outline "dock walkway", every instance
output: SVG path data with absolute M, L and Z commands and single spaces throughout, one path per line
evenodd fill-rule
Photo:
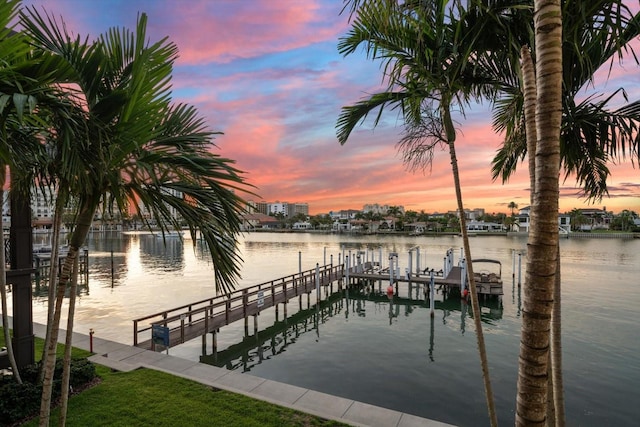
M 214 333 L 224 326 L 243 319 L 245 323 L 245 331 L 248 331 L 249 316 L 254 318 L 254 329 L 257 329 L 257 315 L 265 309 L 275 307 L 277 311 L 281 303 L 286 317 L 287 302 L 298 297 L 301 310 L 303 295 L 307 296 L 307 306 L 311 292 L 324 290 L 325 295 L 333 292 L 333 285 L 343 278 L 343 265 L 334 266 L 327 265 L 299 273 L 196 302 L 149 315 L 134 320 L 134 345 L 141 348 L 155 350 L 157 343 L 161 345 L 160 349 L 169 348 L 199 337 L 206 339 L 206 333 Z M 145 340 L 138 339 L 145 335 Z

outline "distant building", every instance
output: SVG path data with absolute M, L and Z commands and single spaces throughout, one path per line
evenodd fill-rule
M 519 210 L 519 213 L 516 217 L 516 222 L 515 226 L 519 232 L 529 232 L 531 224 L 530 221 L 530 205 Z M 568 234 L 571 230 L 571 219 L 570 215 L 566 214 L 558 214 L 558 220 L 559 232 L 562 234 Z
M 354 219 L 358 213 L 362 212 L 358 210 L 348 209 L 349 210 L 331 211 L 329 213 L 330 217 L 335 221 L 336 220 L 344 220 L 346 221 Z
M 613 219 L 613 215 L 607 212 L 605 207 L 602 209 L 579 209 L 582 215 L 588 219 L 588 223 L 580 225 L 580 230 L 584 231 L 588 231 L 600 229 L 609 229 L 611 222 Z
M 472 232 L 500 232 L 504 231 L 504 226 L 501 224 L 490 222 L 478 221 L 472 220 L 466 223 L 467 231 Z
M 290 205 L 290 211 L 291 217 L 295 216 L 299 214 L 302 214 L 306 216 L 309 216 L 309 208 L 308 203 L 293 203 L 291 204 Z
M 266 215 L 262 213 L 253 213 L 249 214 L 242 215 L 241 231 L 249 231 L 257 229 L 272 229 L 279 228 L 280 224 L 279 220 L 272 216 Z
M 485 215 L 485 209 L 483 208 L 476 208 L 471 210 L 467 209 L 464 210 L 466 220 L 477 220 Z M 453 211 L 448 211 L 447 214 L 455 216 L 459 218 L 459 213 L 458 209 Z

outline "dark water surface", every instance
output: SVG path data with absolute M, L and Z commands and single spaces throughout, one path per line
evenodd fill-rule
M 436 313 L 432 319 L 422 291 L 414 288 L 410 293 L 405 283 L 393 304 L 385 296 L 376 297 L 377 285 L 369 293 L 337 295 L 319 307 L 312 298 L 310 309 L 299 311 L 297 302 L 289 303 L 287 321 L 270 309 L 259 315 L 259 335 L 244 339 L 242 322 L 222 328 L 218 336 L 219 353 L 203 355 L 199 339 L 171 349 L 169 354 L 219 365 L 263 377 L 462 426 L 488 425 L 488 420 L 471 309 L 457 299 L 436 295 Z M 637 316 L 640 299 L 640 240 L 598 239 L 562 239 L 561 244 L 562 259 L 564 368 L 566 403 L 569 426 L 636 426 L 640 417 L 640 335 Z M 91 327 L 99 337 L 132 344 L 132 319 L 215 295 L 211 262 L 191 240 L 168 239 L 166 248 L 161 239 L 149 234 L 95 234 L 90 241 L 90 282 L 80 297 L 76 311 L 76 331 L 87 333 Z M 457 237 L 363 236 L 263 233 L 246 234 L 242 246 L 244 262 L 240 286 L 250 286 L 307 269 L 332 258 L 335 264 L 342 253 L 367 249 L 378 257 L 378 250 L 399 252 L 401 271 L 408 265 L 408 249 L 420 245 L 422 266 L 441 268 L 447 248 L 456 248 L 456 262 L 462 240 Z M 512 277 L 514 251 L 525 251 L 525 237 L 471 237 L 472 256 L 500 259 L 505 286 L 501 303 L 485 303 L 481 311 L 494 392 L 501 425 L 513 424 L 514 418 L 520 324 L 520 292 Z M 34 319 L 43 323 L 46 316 L 45 298 L 34 298 Z M 524 278 L 525 261 L 523 256 L 521 273 Z

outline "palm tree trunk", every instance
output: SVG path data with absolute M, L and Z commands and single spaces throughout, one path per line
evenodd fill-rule
M 53 379 L 56 357 L 56 351 L 61 313 L 61 308 L 66 288 L 70 281 L 72 272 L 80 247 L 84 242 L 89 231 L 93 217 L 95 213 L 98 202 L 89 201 L 81 205 L 76 228 L 73 233 L 69 245 L 69 250 L 64 262 L 57 287 L 57 291 L 51 336 L 51 340 L 47 349 L 46 358 L 44 361 L 44 372 L 43 387 L 41 401 L 39 426 L 48 426 L 50 418 L 51 402 L 53 383 Z
M 66 425 L 66 420 L 70 387 L 71 354 L 73 337 L 73 324 L 74 320 L 77 291 L 78 268 L 79 260 L 76 256 L 70 288 L 69 303 L 66 337 L 65 342 L 65 349 L 63 363 L 63 368 L 60 405 L 59 424 L 61 427 Z
M 558 225 L 557 221 L 559 196 L 560 130 L 562 115 L 561 90 L 562 82 L 562 18 L 560 0 L 535 0 L 536 74 L 537 91 L 535 116 L 537 135 L 535 158 L 535 189 L 531 211 L 531 229 L 529 234 L 526 279 L 525 283 L 520 347 L 516 425 L 545 425 L 547 413 L 548 366 L 550 339 L 550 326 L 558 259 Z
M 59 189 L 55 208 L 52 235 L 52 249 L 50 263 L 48 298 L 48 312 L 45 339 L 41 360 L 46 360 L 46 352 L 51 339 L 51 331 L 53 324 L 53 320 L 55 308 L 56 291 L 58 279 L 58 272 L 60 233 L 63 209 L 66 201 L 61 189 Z M 41 364 L 39 372 L 39 382 L 42 383 L 44 379 L 44 365 Z
M 561 329 L 561 285 L 560 262 L 560 253 L 558 244 L 558 255 L 554 293 L 554 299 L 551 323 L 552 327 L 551 334 L 552 338 L 550 359 L 551 375 L 549 383 L 549 402 L 553 403 L 553 408 L 548 409 L 549 425 L 565 426 L 565 420 L 562 364 Z M 530 50 L 524 46 L 521 51 L 521 62 L 523 78 L 523 84 L 525 119 L 527 142 L 527 150 L 529 154 L 529 168 L 531 192 L 530 204 L 533 204 L 533 196 L 535 192 L 535 157 L 537 136 L 535 114 L 537 87 L 535 81 L 534 67 Z
M 472 309 L 474 324 L 476 331 L 477 343 L 478 347 L 485 390 L 485 395 L 490 422 L 493 427 L 498 425 L 491 383 L 490 379 L 488 362 L 481 320 L 481 316 L 471 257 L 470 247 L 462 198 L 457 159 L 455 149 L 455 129 L 451 118 L 448 101 L 441 101 L 441 107 L 443 122 L 449 147 L 453 177 L 456 194 L 458 209 L 460 217 L 460 225 L 467 268 L 467 274 L 472 305 Z
M 21 378 L 13 349 L 11 334 L 11 330 L 9 326 L 6 281 L 6 266 L 4 237 L 4 233 L 0 233 L 0 295 L 2 314 L 2 323 L 7 351 L 7 353 L 14 377 L 18 384 L 22 384 Z M 0 200 L 4 200 L 4 186 L 6 178 L 6 168 L 4 165 L 0 165 Z
M 54 372 L 56 360 L 56 354 L 61 313 L 62 304 L 67 285 L 69 282 L 74 259 L 77 255 L 78 249 L 70 245 L 69 250 L 64 262 L 57 287 L 53 321 L 52 320 L 50 341 L 46 349 L 46 356 L 42 363 L 44 367 L 39 425 L 43 427 L 49 425 Z

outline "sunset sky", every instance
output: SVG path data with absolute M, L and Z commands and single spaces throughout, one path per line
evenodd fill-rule
M 308 202 L 311 215 L 344 209 L 362 209 L 364 204 L 373 203 L 404 206 L 408 210 L 432 212 L 454 210 L 456 206 L 448 150 L 437 150 L 432 170 L 414 172 L 407 171 L 395 147 L 402 130 L 402 121 L 395 111 L 387 113 L 375 130 L 369 122 L 357 128 L 345 146 L 337 142 L 335 127 L 341 108 L 382 90 L 380 64 L 368 61 L 362 51 L 344 58 L 337 51 L 338 40 L 349 29 L 348 14 L 340 14 L 343 0 L 92 0 L 23 0 L 23 6 L 33 5 L 63 19 L 72 33 L 92 38 L 114 26 L 134 29 L 138 12 L 147 12 L 149 37 L 154 42 L 166 36 L 178 46 L 180 54 L 174 69 L 173 96 L 175 101 L 195 105 L 212 130 L 225 133 L 216 139 L 217 153 L 235 160 L 264 202 Z M 508 212 L 507 205 L 512 201 L 523 207 L 528 205 L 528 174 L 525 165 L 505 184 L 491 180 L 490 163 L 502 139 L 492 131 L 490 106 L 467 109 L 466 118 L 458 117 L 458 156 L 465 208 L 484 208 L 488 212 Z M 581 199 L 572 176 L 562 183 L 560 206 L 561 212 L 581 207 L 605 208 L 617 212 L 625 208 L 640 212 L 640 170 L 628 160 L 611 168 L 610 197 L 592 206 Z M 608 94 L 622 86 L 633 100 L 640 98 L 640 68 L 629 58 L 622 66 L 616 65 L 608 82 L 603 78 L 596 80 L 598 90 Z M 639 2 L 629 1 L 636 11 Z

